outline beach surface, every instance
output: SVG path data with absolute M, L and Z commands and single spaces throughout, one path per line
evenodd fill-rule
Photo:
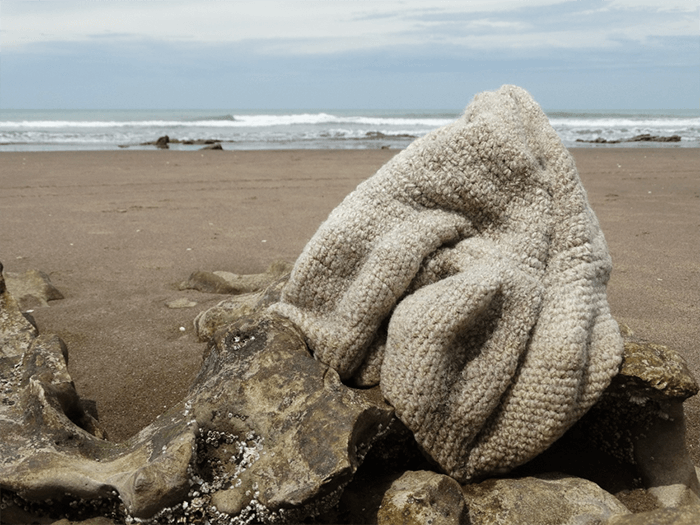
M 276 151 L 153 151 L 0 153 L 0 259 L 7 272 L 21 273 L 32 268 L 46 273 L 66 298 L 32 309 L 41 333 L 56 333 L 68 344 L 70 372 L 81 397 L 96 401 L 99 415 L 110 439 L 120 441 L 130 437 L 184 397 L 200 366 L 205 345 L 197 340 L 192 323 L 195 316 L 226 297 L 177 288 L 195 270 L 259 273 L 277 259 L 293 262 L 326 216 L 349 192 L 396 154 L 398 150 L 280 150 Z M 640 148 L 598 147 L 571 149 L 592 206 L 600 221 L 613 258 L 614 270 L 607 292 L 614 317 L 638 336 L 674 348 L 684 356 L 696 378 L 700 378 L 700 148 Z M 696 464 L 700 466 L 700 401 L 695 397 L 686 403 L 689 448 Z M 165 303 L 182 297 L 198 304 L 191 308 L 170 309 Z

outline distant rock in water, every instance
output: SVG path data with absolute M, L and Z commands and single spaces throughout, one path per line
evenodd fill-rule
M 237 120 L 233 115 L 227 114 L 226 115 L 213 117 L 207 117 L 200 120 L 222 121 L 235 121 Z
M 169 144 L 196 145 L 207 146 L 200 149 L 207 149 L 220 150 L 224 149 L 221 145 L 222 142 L 232 142 L 219 139 L 188 139 L 180 140 L 182 139 L 170 138 L 167 134 L 154 141 L 150 141 L 141 143 L 138 145 L 145 146 L 155 146 L 160 149 L 169 149 Z M 130 145 L 119 145 L 120 148 L 128 148 Z
M 669 137 L 646 134 L 640 134 L 642 135 L 637 135 L 629 139 L 610 139 L 598 138 L 591 140 L 577 139 L 576 142 L 589 143 L 612 144 L 622 143 L 639 142 L 680 142 L 682 138 L 678 135 L 667 136 Z
M 407 138 L 411 139 L 418 138 L 414 135 L 408 134 L 387 134 L 377 131 L 370 131 L 365 134 L 365 138 L 380 139 L 388 139 Z

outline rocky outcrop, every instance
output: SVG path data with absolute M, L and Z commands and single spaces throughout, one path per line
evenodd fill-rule
M 97 515 L 115 524 L 137 517 L 151 523 L 198 522 L 206 519 L 212 523 L 293 520 L 316 514 L 318 523 L 398 523 L 448 522 L 477 524 L 547 522 L 555 511 L 559 523 L 601 523 L 622 517 L 633 500 L 630 490 L 650 502 L 634 508 L 651 519 L 629 523 L 655 523 L 655 518 L 683 524 L 697 516 L 695 476 L 678 425 L 683 423 L 682 412 L 665 410 L 698 390 L 682 359 L 672 349 L 635 340 L 627 341 L 621 371 L 589 414 L 552 448 L 564 447 L 551 463 L 538 463 L 549 451 L 532 463 L 531 472 L 460 487 L 423 458 L 411 432 L 392 417 L 392 409 L 383 402 L 379 389 L 355 390 L 344 386 L 334 370 L 311 358 L 298 330 L 287 320 L 264 313 L 267 306 L 278 300 L 284 277 L 263 291 L 230 297 L 201 316 L 210 320 L 209 344 L 201 370 L 186 399 L 126 443 L 107 442 L 90 404 L 80 398 L 66 369 L 67 349 L 56 336 L 38 335 L 1 282 L 0 337 L 3 352 L 0 364 L 3 396 L 0 417 L 0 486 L 3 490 L 3 523 L 36 521 L 37 516 L 48 516 L 46 524 L 65 515 L 75 520 Z M 586 445 L 609 454 L 607 469 L 615 471 L 617 457 L 629 464 L 631 479 L 616 473 L 619 490 L 604 490 L 583 476 L 550 472 L 568 466 L 566 458 L 585 455 Z M 248 303 L 251 308 L 234 313 L 230 304 Z M 211 312 L 227 310 L 229 316 L 216 319 Z M 603 478 L 609 473 L 597 463 Z M 657 506 L 670 507 L 662 515 Z
M 182 518 L 189 522 L 205 517 L 213 521 L 229 514 L 262 520 L 280 519 L 285 515 L 298 520 L 335 504 L 372 444 L 388 428 L 393 411 L 376 392 L 361 392 L 344 387 L 335 371 L 311 358 L 297 329 L 286 320 L 273 316 L 245 317 L 219 333 L 210 347 L 188 397 L 124 444 L 105 441 L 99 425 L 80 398 L 66 370 L 67 350 L 58 337 L 38 335 L 23 318 L 6 292 L 2 303 L 3 353 L 2 364 L 3 402 L 0 408 L 0 486 L 4 495 L 13 494 L 9 506 L 59 518 L 99 507 L 101 514 L 121 520 L 130 516 L 166 522 Z M 100 505 L 87 505 L 85 501 L 100 501 Z
M 4 383 L 9 382 L 9 370 L 19 365 L 22 356 L 28 349 L 38 332 L 30 317 L 22 313 L 20 306 L 8 289 L 4 274 L 2 273 L 3 267 L 0 262 L 0 358 L 3 359 L 2 364 L 3 373 L 0 377 L 3 383 L 3 392 L 5 391 Z M 7 404 L 3 400 L 3 405 Z
M 158 138 L 157 140 L 144 142 L 139 144 L 141 146 L 155 146 L 159 149 L 169 149 L 169 144 L 180 144 L 189 146 L 196 145 L 204 146 L 200 150 L 222 150 L 223 148 L 221 144 L 223 142 L 234 142 L 229 140 L 227 141 L 219 139 L 182 139 L 172 138 L 167 135 Z M 127 148 L 131 146 L 127 144 L 119 145 L 120 148 Z

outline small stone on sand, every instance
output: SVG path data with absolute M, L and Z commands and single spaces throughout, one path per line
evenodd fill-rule
M 167 307 L 172 309 L 187 308 L 191 308 L 197 305 L 197 302 L 192 301 L 186 298 L 179 298 L 172 300 L 168 301 L 165 303 Z

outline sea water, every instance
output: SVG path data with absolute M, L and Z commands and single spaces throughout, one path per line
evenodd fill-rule
M 349 149 L 404 148 L 413 140 L 458 118 L 462 110 L 346 110 L 266 111 L 223 109 L 207 110 L 0 110 L 0 151 L 114 150 L 119 148 L 140 149 L 153 149 L 153 145 L 144 145 L 165 135 L 180 141 L 216 140 L 223 142 L 224 149 L 252 150 L 257 149 Z M 700 147 L 700 110 L 594 111 L 557 111 L 545 111 L 551 124 L 566 147 L 614 147 L 609 144 L 592 144 L 585 142 L 603 138 L 608 141 L 625 140 L 644 134 L 663 136 L 680 135 L 681 142 L 621 143 L 626 146 Z M 170 144 L 171 149 L 199 149 L 201 145 Z

